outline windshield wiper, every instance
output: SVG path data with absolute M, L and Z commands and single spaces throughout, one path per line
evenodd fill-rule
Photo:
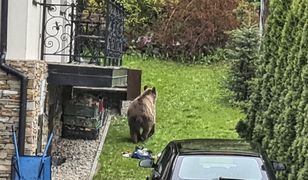
M 219 177 L 218 180 L 245 180 L 243 179 L 232 178 L 224 177 Z

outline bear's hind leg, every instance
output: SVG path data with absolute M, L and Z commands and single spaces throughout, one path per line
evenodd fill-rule
M 141 140 L 144 141 L 149 137 L 150 132 L 152 128 L 151 129 L 152 125 L 151 123 L 149 124 L 150 123 L 147 124 L 142 127 L 143 129 L 142 135 L 141 136 Z
M 153 124 L 153 125 L 148 136 L 149 137 L 151 137 L 155 132 L 155 124 Z
M 137 128 L 130 126 L 130 133 L 131 139 L 133 142 L 134 143 L 138 143 L 139 138 L 140 136 L 140 132 L 135 129 Z
M 148 137 L 150 131 L 149 128 L 144 128 L 141 136 L 141 141 L 145 141 Z

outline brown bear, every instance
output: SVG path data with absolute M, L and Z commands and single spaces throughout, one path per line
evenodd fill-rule
M 128 108 L 127 114 L 129 129 L 130 127 L 130 133 L 131 139 L 135 144 L 139 141 L 144 141 L 152 135 L 154 134 L 155 128 L 156 111 L 155 106 L 157 97 L 157 93 L 155 87 L 151 88 L 144 86 L 144 91 L 142 94 L 132 101 Z M 142 128 L 142 134 L 140 134 L 141 132 L 140 132 Z

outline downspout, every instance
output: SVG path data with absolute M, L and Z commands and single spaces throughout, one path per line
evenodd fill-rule
M 26 121 L 26 117 L 27 95 L 27 87 L 28 79 L 26 75 L 25 75 L 21 72 L 7 65 L 5 61 L 7 50 L 7 27 L 8 7 L 8 0 L 2 0 L 1 9 L 1 47 L 0 65 L 0 69 L 4 70 L 7 73 L 12 75 L 16 77 L 20 80 L 20 103 L 19 118 L 18 139 L 19 154 L 24 156 L 25 144 L 25 137 Z

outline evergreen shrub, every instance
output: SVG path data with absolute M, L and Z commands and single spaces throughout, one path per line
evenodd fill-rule
M 256 63 L 256 76 L 252 82 L 253 86 L 250 86 L 252 90 L 249 100 L 246 119 L 238 123 L 237 128 L 239 134 L 247 139 L 260 142 L 271 158 L 287 164 L 287 171 L 278 173 L 278 179 L 287 179 L 291 180 L 308 179 L 308 98 L 308 58 L 307 54 L 308 50 L 308 0 L 287 0 L 283 1 L 277 0 L 270 1 L 270 2 L 270 14 L 267 20 L 265 33 L 262 39 L 260 57 Z

